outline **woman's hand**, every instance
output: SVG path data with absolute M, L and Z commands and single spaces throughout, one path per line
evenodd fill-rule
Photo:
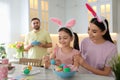
M 111 68 L 109 67 L 105 67 L 103 70 L 97 69 L 86 63 L 86 62 L 82 57 L 82 56 L 78 54 L 74 56 L 74 62 L 78 62 L 79 64 L 80 65 L 89 71 L 90 71 L 95 74 L 100 75 L 108 76 L 110 74 L 111 70 Z
M 84 62 L 84 60 L 80 54 L 76 54 L 74 57 L 74 63 L 77 64 L 82 65 Z
M 75 67 L 79 67 L 80 63 L 79 65 L 79 59 L 78 55 L 75 55 L 73 58 L 73 64 Z

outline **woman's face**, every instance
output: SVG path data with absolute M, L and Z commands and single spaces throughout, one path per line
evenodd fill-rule
M 102 40 L 104 40 L 104 38 L 102 37 L 105 33 L 105 31 L 101 31 L 99 27 L 92 23 L 90 23 L 88 29 L 89 38 L 95 43 L 100 42 Z
M 60 43 L 62 47 L 66 47 L 70 46 L 70 42 L 71 42 L 73 38 L 67 33 L 65 31 L 61 31 L 57 34 L 59 34 L 59 43 Z

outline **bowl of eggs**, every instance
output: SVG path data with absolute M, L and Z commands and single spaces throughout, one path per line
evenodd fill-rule
M 52 65 L 56 65 L 53 70 L 54 73 L 58 76 L 62 78 L 70 78 L 74 76 L 76 72 L 77 71 L 72 71 L 71 68 L 70 69 L 67 65 L 63 64 L 57 65 L 55 64 L 60 62 L 57 61 L 57 62 L 53 59 L 52 58 L 50 62 Z
M 71 70 L 68 66 L 64 65 L 66 66 L 56 66 L 54 70 L 53 71 L 56 75 L 62 78 L 70 78 L 74 76 L 76 72 L 77 71 L 71 71 Z

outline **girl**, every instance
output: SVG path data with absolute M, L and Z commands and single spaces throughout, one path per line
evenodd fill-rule
M 56 47 L 54 53 L 50 55 L 50 58 L 51 59 L 54 58 L 56 62 L 56 64 L 54 64 L 59 66 L 61 64 L 65 64 L 69 66 L 72 70 L 76 70 L 77 68 L 75 67 L 78 67 L 78 64 L 74 63 L 74 62 L 73 58 L 75 54 L 80 54 L 78 50 L 79 50 L 78 38 L 77 34 L 73 32 L 69 29 L 67 25 L 65 26 L 67 27 L 60 27 L 60 29 L 58 31 L 59 42 L 61 46 L 62 47 Z M 68 22 L 70 24 L 69 26 L 70 28 L 71 24 L 71 22 L 73 26 L 74 21 L 72 20 L 71 19 L 70 23 Z M 70 45 L 74 38 L 73 47 L 70 46 Z M 48 68 L 50 66 L 47 65 L 44 67 Z M 46 60 L 46 61 L 49 60 L 48 58 L 47 60 L 45 58 L 43 59 Z M 48 64 L 47 62 L 45 63 Z

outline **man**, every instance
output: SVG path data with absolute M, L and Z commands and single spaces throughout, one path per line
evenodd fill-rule
M 28 50 L 28 58 L 41 58 L 45 55 L 47 54 L 47 48 L 53 47 L 52 46 L 52 41 L 50 36 L 48 32 L 40 28 L 40 19 L 36 18 L 33 18 L 31 21 L 31 25 L 33 29 L 33 30 L 28 33 L 25 37 L 25 43 L 24 41 L 25 46 L 24 47 L 27 52 Z

